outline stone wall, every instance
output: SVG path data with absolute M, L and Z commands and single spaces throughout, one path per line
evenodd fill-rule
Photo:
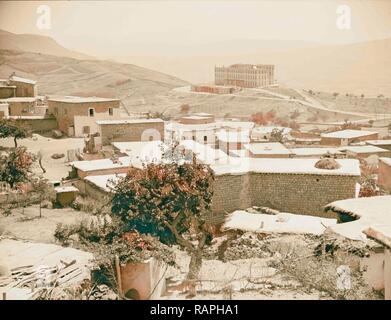
M 34 115 L 35 105 L 36 107 L 36 102 L 34 101 L 6 101 L 9 105 L 9 115 L 12 116 L 29 116 Z
M 378 133 L 374 133 L 369 135 L 363 136 L 357 138 L 349 139 L 334 138 L 326 137 L 321 137 L 321 141 L 320 144 L 323 145 L 338 146 L 342 146 L 347 145 L 353 142 L 356 142 L 370 140 L 377 140 L 378 138 Z
M 37 87 L 35 84 L 22 82 L 10 80 L 9 83 L 10 86 L 16 86 L 16 97 L 35 97 L 37 94 Z
M 1 86 L 0 89 L 0 99 L 5 99 L 10 98 L 15 96 L 16 87 L 14 86 Z
M 99 113 L 108 113 L 110 108 L 119 108 L 119 100 L 108 101 L 86 102 L 82 103 L 70 102 L 64 102 L 60 101 L 48 100 L 48 112 L 56 117 L 58 124 L 59 130 L 68 135 L 70 133 L 69 128 L 74 126 L 74 116 L 88 116 L 90 108 L 94 109 L 94 114 Z
M 245 209 L 251 206 L 266 206 L 280 211 L 301 214 L 326 217 L 335 217 L 333 213 L 327 213 L 323 211 L 323 207 L 329 203 L 338 200 L 355 197 L 355 185 L 358 177 L 351 176 L 301 174 L 250 173 L 241 175 L 227 175 L 217 176 L 215 181 L 213 203 L 212 207 L 213 215 L 218 220 L 226 214 L 239 209 Z
M 378 180 L 378 184 L 387 190 L 390 190 L 391 192 L 391 166 L 386 163 L 382 160 L 380 158 L 379 163 Z
M 53 117 L 46 117 L 42 119 L 17 119 L 17 121 L 27 126 L 34 132 L 45 132 L 57 129 L 58 127 L 57 120 Z
M 115 124 L 108 124 L 100 125 L 100 130 L 102 141 L 102 145 L 107 145 L 113 142 L 121 142 L 144 141 L 149 141 L 151 136 L 153 140 L 164 140 L 164 122 L 145 122 L 143 123 L 137 123 Z

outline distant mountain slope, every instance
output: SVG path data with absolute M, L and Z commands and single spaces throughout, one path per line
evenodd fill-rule
M 92 59 L 92 57 L 78 52 L 72 51 L 63 47 L 59 44 L 53 39 L 49 37 L 39 35 L 29 34 L 15 34 L 4 30 L 0 30 L 0 49 L 14 50 L 47 54 L 58 56 L 62 56 L 67 57 L 78 59 Z
M 121 98 L 125 103 L 138 100 L 143 104 L 147 104 L 151 100 L 157 95 L 165 94 L 174 87 L 187 85 L 187 82 L 171 76 L 144 68 L 129 64 L 123 64 L 109 61 L 91 60 L 79 60 L 71 58 L 60 57 L 35 53 L 7 50 L 0 50 L 0 78 L 6 77 L 14 71 L 18 75 L 33 79 L 38 81 L 38 88 L 39 94 L 77 95 L 86 96 L 117 97 Z
M 346 45 L 322 46 L 316 46 L 312 45 L 305 48 L 279 49 L 272 51 L 268 49 L 260 50 L 251 54 L 247 53 L 237 54 L 228 51 L 224 54 L 211 54 L 175 57 L 143 56 L 136 56 L 122 57 L 121 61 L 134 63 L 146 67 L 159 70 L 193 82 L 208 82 L 214 80 L 214 66 L 218 65 L 238 63 L 255 63 L 266 64 L 270 63 L 276 65 L 276 76 L 278 81 L 286 86 L 333 92 L 377 95 L 381 93 L 391 97 L 391 39 L 380 40 Z

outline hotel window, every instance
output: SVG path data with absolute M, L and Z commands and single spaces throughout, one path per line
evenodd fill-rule
M 89 108 L 88 114 L 90 117 L 94 117 L 94 109 L 93 108 Z
M 113 108 L 109 108 L 108 111 L 109 109 L 109 115 L 112 116 L 113 116 Z
M 207 136 L 204 136 L 204 143 L 207 143 Z

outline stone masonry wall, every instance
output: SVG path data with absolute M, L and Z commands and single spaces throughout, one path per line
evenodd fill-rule
M 379 163 L 378 182 L 378 184 L 387 190 L 391 191 L 391 166 L 385 163 L 384 161 L 380 160 Z
M 247 208 L 251 206 L 264 206 L 286 212 L 326 217 L 334 217 L 334 215 L 323 211 L 323 207 L 329 203 L 338 200 L 354 197 L 357 177 L 351 176 L 346 176 L 299 174 L 281 174 L 252 173 L 241 175 L 229 175 L 217 176 L 215 181 L 213 202 L 212 207 L 214 223 L 222 222 L 223 215 L 233 211 Z
M 120 124 L 100 125 L 101 129 L 100 129 L 102 140 L 102 145 L 106 145 L 112 142 L 120 142 L 143 141 L 148 141 L 149 136 L 153 136 L 153 140 L 164 140 L 164 122 L 146 122 L 144 123 L 136 123 Z
M 56 118 L 58 122 L 58 127 L 63 133 L 68 134 L 69 127 L 74 125 L 74 116 L 88 116 L 88 112 L 90 108 L 93 108 L 95 113 L 108 112 L 109 108 L 119 108 L 119 100 L 96 102 L 75 103 L 67 102 L 63 102 L 51 100 L 48 100 L 48 110 L 49 114 L 53 114 Z

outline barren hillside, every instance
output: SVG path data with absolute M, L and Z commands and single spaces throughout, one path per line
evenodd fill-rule
M 49 37 L 39 35 L 27 34 L 15 34 L 4 30 L 0 30 L 0 48 L 2 49 L 22 51 L 40 53 L 73 58 L 80 59 L 91 59 L 93 58 L 85 54 L 70 50 L 65 48 L 59 44 L 53 39 Z
M 38 89 L 40 94 L 76 95 L 86 96 L 91 95 L 105 97 L 120 97 L 126 105 L 128 101 L 141 101 L 139 102 L 145 104 L 156 95 L 164 94 L 175 87 L 186 85 L 186 82 L 175 77 L 133 65 L 99 60 L 77 60 L 77 59 L 27 52 L 8 50 L 0 50 L 0 77 L 6 77 L 11 73 L 15 71 L 18 75 L 27 77 L 38 81 Z

